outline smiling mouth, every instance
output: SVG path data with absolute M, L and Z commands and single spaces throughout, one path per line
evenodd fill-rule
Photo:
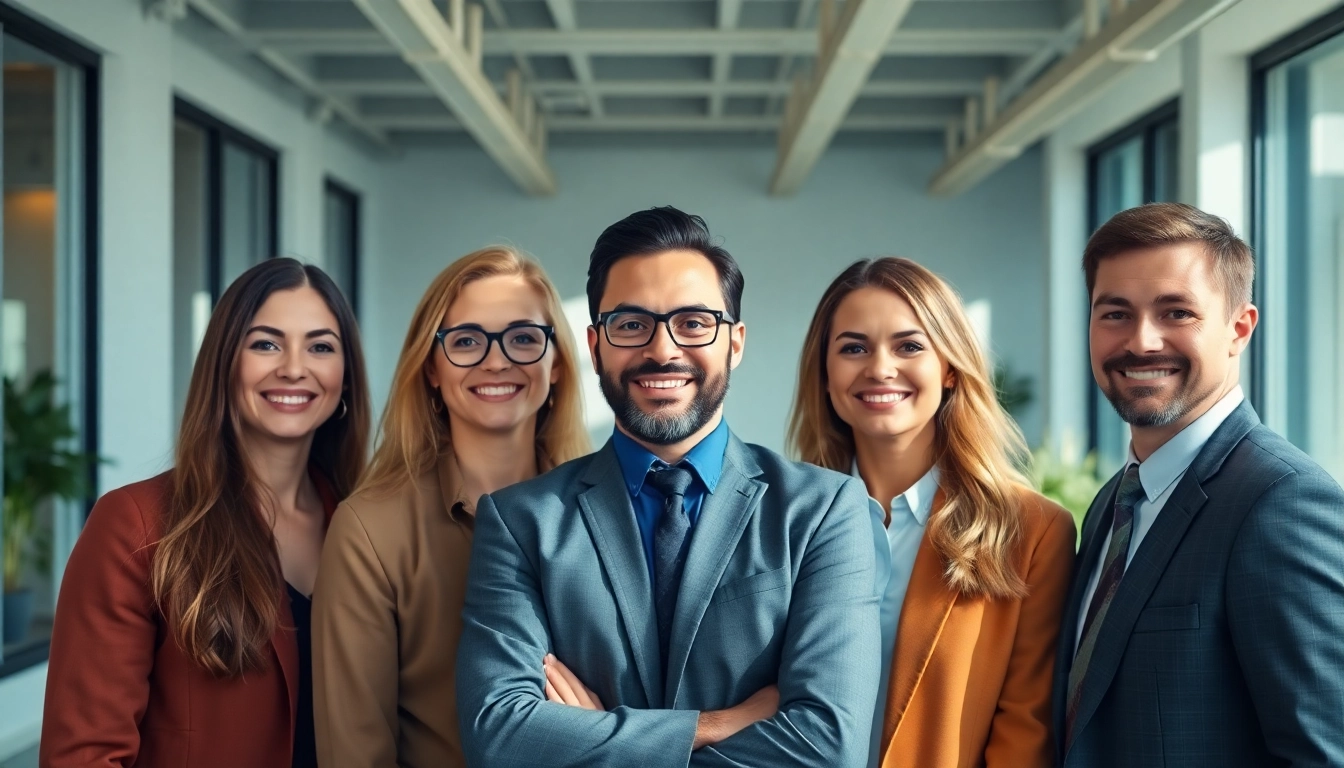
M 1126 379 L 1141 381 L 1151 381 L 1175 375 L 1178 371 L 1177 369 L 1159 369 L 1151 370 L 1121 370 L 1120 372 Z
M 512 395 L 516 393 L 522 389 L 521 385 L 492 385 L 488 386 L 481 386 L 469 388 L 473 393 L 488 397 L 496 397 Z
M 692 382 L 688 379 L 649 379 L 647 380 L 636 380 L 634 383 L 645 389 L 666 390 L 674 390 L 682 388 Z
M 907 392 L 890 392 L 888 393 L 869 393 L 861 394 L 857 397 L 862 401 L 866 403 L 882 404 L 895 403 L 902 401 L 911 395 Z
M 302 405 L 310 402 L 316 398 L 316 395 L 288 395 L 268 394 L 264 397 L 271 403 L 283 405 Z

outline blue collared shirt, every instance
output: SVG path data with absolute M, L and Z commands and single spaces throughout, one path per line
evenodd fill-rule
M 1125 469 L 1131 464 L 1139 464 L 1139 476 L 1145 494 L 1135 510 L 1130 544 L 1126 559 L 1126 569 L 1132 560 L 1140 545 L 1179 482 L 1213 434 L 1245 398 L 1242 390 L 1238 385 L 1202 415 L 1162 445 L 1144 461 L 1140 462 L 1130 446 Z M 1112 534 L 1108 531 L 1102 544 L 1100 557 L 1093 566 L 1082 601 L 1078 624 L 1075 628 L 1075 649 L 1081 638 L 1083 624 L 1100 577 L 1101 565 L 1110 546 Z
M 657 490 L 644 484 L 650 468 L 668 465 L 617 428 L 613 436 L 613 445 L 633 507 L 652 584 L 654 571 L 654 534 L 658 519 L 664 508 L 664 498 Z M 719 425 L 686 454 L 685 458 L 677 465 L 691 470 L 693 481 L 685 495 L 685 510 L 692 528 L 696 524 L 706 493 L 713 493 L 721 474 L 729 435 L 726 419 L 721 419 Z
M 884 724 L 891 669 L 900 615 L 918 552 L 939 484 L 940 474 L 936 464 L 911 487 L 885 505 L 870 497 L 870 508 L 876 555 L 876 592 L 879 597 L 882 640 L 882 669 L 871 737 L 869 766 L 876 766 L 881 756 L 880 745 Z M 861 479 L 856 461 L 852 468 L 852 476 Z

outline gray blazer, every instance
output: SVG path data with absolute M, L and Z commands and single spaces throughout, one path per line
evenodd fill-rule
M 467 764 L 487 768 L 518 766 L 645 768 L 684 766 L 809 766 L 837 768 L 865 765 L 878 684 L 880 635 L 867 495 L 860 483 L 835 472 L 793 462 L 731 436 L 717 488 L 705 498 L 687 555 L 672 634 L 666 681 L 662 676 L 650 578 L 631 503 L 612 444 L 535 479 L 482 498 L 478 510 L 457 670 L 457 694 Z M 734 706 L 769 683 L 780 687 L 780 712 L 716 745 L 691 752 L 699 712 Z M 546 702 L 541 661 L 551 651 L 600 697 L 608 712 L 595 712 Z
M 1082 691 L 1073 746 L 1063 754 L 1065 700 L 1083 591 L 1112 519 L 1117 476 L 1101 491 L 1084 521 L 1080 555 L 1065 613 L 1055 677 L 1054 708 L 1063 766 L 1200 767 L 1344 765 L 1344 491 L 1305 454 L 1261 424 L 1250 404 L 1242 403 L 1217 430 L 1180 481 L 1134 555 L 1104 620 Z

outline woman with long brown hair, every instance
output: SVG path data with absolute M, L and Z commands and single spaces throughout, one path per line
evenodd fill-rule
M 1074 555 L 1075 528 L 1070 514 L 1030 489 L 1018 468 L 1028 459 L 1022 434 L 997 401 L 989 365 L 956 293 L 934 273 L 907 259 L 886 258 L 856 262 L 835 279 L 823 296 L 806 336 L 790 430 L 791 447 L 802 460 L 861 477 L 872 499 L 885 658 L 870 751 L 870 766 L 1032 768 L 1054 763 L 1050 705 L 1054 652 Z
M 96 504 L 68 561 L 55 614 L 39 760 L 40 766 L 190 766 L 194 768 L 307 768 L 315 766 L 307 613 L 325 530 L 337 500 L 349 492 L 363 469 L 370 416 L 364 365 L 354 314 L 337 287 L 320 269 L 281 257 L 249 268 L 225 291 L 208 324 L 190 382 L 172 471 L 107 493 Z
M 574 345 L 557 292 L 538 264 L 509 248 L 496 245 L 470 254 L 449 265 L 433 280 L 412 315 L 382 419 L 379 444 L 366 478 L 336 513 L 323 556 L 316 595 L 314 633 L 318 699 L 318 748 L 323 768 L 386 766 L 449 768 L 463 765 L 453 676 L 477 499 L 589 452 Z

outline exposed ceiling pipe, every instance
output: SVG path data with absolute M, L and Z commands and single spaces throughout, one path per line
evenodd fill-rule
M 1235 4 L 1238 0 L 1132 0 L 1127 5 L 1111 2 L 1109 19 L 1095 22 L 1096 31 L 1001 110 L 997 118 L 962 142 L 934 177 L 929 187 L 931 194 L 945 196 L 959 194 L 1002 166 L 1094 100 L 1104 89 L 1135 64 L 1154 61 L 1165 49 L 1178 42 Z M 1089 10 L 1084 13 L 1084 31 L 1094 25 L 1087 22 L 1091 14 L 1100 12 L 1100 0 L 1085 0 Z

